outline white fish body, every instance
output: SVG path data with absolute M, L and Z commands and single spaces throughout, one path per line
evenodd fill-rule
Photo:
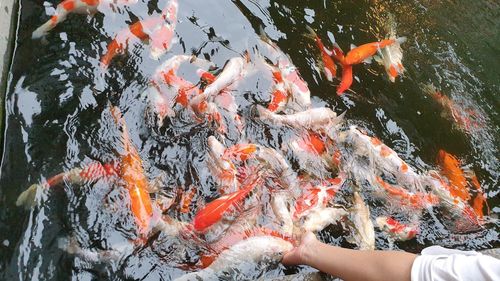
M 354 197 L 353 195 L 354 203 L 353 208 L 351 214 L 351 222 L 353 223 L 355 232 L 354 237 L 350 240 L 358 244 L 360 250 L 375 250 L 375 237 L 374 226 L 370 218 L 370 212 L 368 207 L 358 193 L 359 192 L 354 192 Z
M 285 234 L 291 235 L 293 231 L 294 226 L 290 209 L 287 203 L 289 200 L 289 196 L 288 192 L 277 192 L 272 195 L 271 201 L 271 205 L 276 218 L 280 221 L 282 226 L 281 231 Z
M 257 106 L 258 111 L 260 119 L 268 121 L 278 125 L 286 125 L 295 128 L 304 128 L 314 130 L 328 130 L 336 126 L 340 122 L 341 118 L 337 117 L 336 113 L 332 110 L 325 107 L 309 109 L 304 111 L 293 114 L 285 115 L 280 115 L 272 112 L 268 110 L 261 106 Z
M 304 221 L 301 228 L 306 231 L 311 231 L 313 232 L 320 231 L 329 225 L 335 223 L 348 214 L 344 209 L 340 208 L 331 208 L 327 207 L 327 208 L 314 209 L 306 215 L 306 219 Z
M 291 243 L 279 238 L 271 236 L 256 236 L 241 241 L 230 248 L 222 252 L 216 260 L 208 267 L 200 271 L 187 274 L 180 277 L 174 280 L 180 281 L 191 280 L 217 280 L 219 274 L 225 271 L 236 270 L 240 276 L 245 275 L 245 271 L 252 275 L 259 268 L 258 263 L 266 260 L 270 260 L 278 262 L 281 260 L 283 254 L 291 250 L 293 246 Z

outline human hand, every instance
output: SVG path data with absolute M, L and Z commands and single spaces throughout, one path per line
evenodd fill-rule
M 285 265 L 308 265 L 311 256 L 315 251 L 315 246 L 318 241 L 315 235 L 311 232 L 307 232 L 302 235 L 299 245 L 288 252 L 283 256 L 282 263 Z

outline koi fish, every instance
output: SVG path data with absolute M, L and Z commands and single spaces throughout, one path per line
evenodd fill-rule
M 306 29 L 308 32 L 307 36 L 315 40 L 317 46 L 321 53 L 322 65 L 323 71 L 328 81 L 333 81 L 333 77 L 337 76 L 336 75 L 336 66 L 334 62 L 331 57 L 331 51 L 328 50 L 324 45 L 319 37 L 313 29 L 307 25 L 306 24 Z
M 102 178 L 108 178 L 117 175 L 119 168 L 115 163 L 108 163 L 102 164 L 99 162 L 93 162 L 81 168 L 74 168 L 66 172 L 60 173 L 50 178 L 45 182 L 41 184 L 33 184 L 26 190 L 19 195 L 15 206 L 25 206 L 26 209 L 34 206 L 36 202 L 35 198 L 37 190 L 43 190 L 50 189 L 65 182 L 72 184 L 82 184 L 86 182 L 91 182 L 96 181 Z
M 57 5 L 54 15 L 46 22 L 35 30 L 32 34 L 32 39 L 38 39 L 46 35 L 54 28 L 60 23 L 66 19 L 68 15 L 72 13 L 79 14 L 83 14 L 94 15 L 98 10 L 98 5 L 106 3 L 108 4 L 129 5 L 137 3 L 137 0 L 122 0 L 114 1 L 92 0 L 65 0 Z
M 282 110 L 286 104 L 289 95 L 287 90 L 285 82 L 280 71 L 273 68 L 273 82 L 274 82 L 271 96 L 271 100 L 268 106 L 268 110 L 274 112 L 278 112 Z
M 467 181 L 465 177 L 464 173 L 460 167 L 460 161 L 454 156 L 450 154 L 443 150 L 439 150 L 437 158 L 437 162 L 441 169 L 441 173 L 447 178 L 450 183 L 450 192 L 453 197 L 457 197 L 465 201 L 470 200 L 470 195 L 469 191 L 467 187 Z
M 150 46 L 151 54 L 154 59 L 157 59 L 171 47 L 171 42 L 173 37 L 177 19 L 177 15 L 178 5 L 177 0 L 170 0 L 165 9 L 160 16 L 148 18 L 148 19 L 136 22 L 125 29 L 119 31 L 113 40 L 108 45 L 106 53 L 101 58 L 101 66 L 104 70 L 109 66 L 113 58 L 118 54 L 128 49 L 128 45 L 138 39 L 141 41 L 150 41 Z
M 417 209 L 421 209 L 437 205 L 439 202 L 439 198 L 432 194 L 428 194 L 420 192 L 414 193 L 408 191 L 400 187 L 395 186 L 391 185 L 383 180 L 377 176 L 376 180 L 379 186 L 381 186 L 386 192 L 390 196 L 398 199 L 400 204 L 404 206 L 408 206 Z
M 401 241 L 406 241 L 412 239 L 417 235 L 418 231 L 418 227 L 403 224 L 390 217 L 381 216 L 376 218 L 376 223 L 379 229 L 383 231 L 392 238 Z
M 222 219 L 223 215 L 231 209 L 237 206 L 240 202 L 244 200 L 247 196 L 255 187 L 261 183 L 262 179 L 259 177 L 254 177 L 249 180 L 241 189 L 237 191 L 220 197 L 207 204 L 205 207 L 198 211 L 193 220 L 193 225 L 194 229 L 198 232 L 205 232 L 210 227 Z
M 344 60 L 344 64 L 349 65 L 359 64 L 369 58 L 376 54 L 379 49 L 384 48 L 394 43 L 399 40 L 401 44 L 406 38 L 398 38 L 396 39 L 385 39 L 379 42 L 374 42 L 361 45 L 352 49 L 345 55 Z
M 358 192 L 354 192 L 353 199 L 353 206 L 351 212 L 350 220 L 353 224 L 355 233 L 347 240 L 351 243 L 357 244 L 360 250 L 375 250 L 375 238 L 374 227 L 372 222 L 370 218 L 370 211 L 368 207 L 364 202 Z
M 325 107 L 309 109 L 304 111 L 293 114 L 285 115 L 281 115 L 274 113 L 263 107 L 258 105 L 257 109 L 260 119 L 271 122 L 277 125 L 284 125 L 289 126 L 295 128 L 303 128 L 310 129 L 314 131 L 327 129 L 331 129 L 340 123 L 341 119 L 342 119 L 340 115 L 338 118 L 336 113 L 330 109 Z
M 261 146 L 258 146 L 258 149 L 255 154 L 255 158 L 265 165 L 276 174 L 280 182 L 284 188 L 292 191 L 293 192 L 297 189 L 298 185 L 298 181 L 295 173 L 288 163 L 283 155 L 279 152 L 274 149 Z
M 289 234 L 289 235 L 293 233 L 294 226 L 291 212 L 287 202 L 289 202 L 290 196 L 288 191 L 284 192 L 282 191 L 273 193 L 271 200 L 271 206 L 274 214 L 280 223 L 282 233 Z
M 293 247 L 292 243 L 280 238 L 272 236 L 256 236 L 244 240 L 234 245 L 220 254 L 215 261 L 206 268 L 200 271 L 186 274 L 174 280 L 178 281 L 189 280 L 200 280 L 219 279 L 219 274 L 233 270 L 238 272 L 238 276 L 242 278 L 252 278 L 255 272 L 259 268 L 258 264 L 263 261 L 267 261 L 271 260 L 277 262 L 281 260 L 283 254 L 291 250 Z M 248 266 L 252 264 L 255 266 Z
M 190 186 L 185 194 L 183 194 L 181 199 L 180 202 L 180 212 L 183 213 L 189 213 L 190 209 L 190 206 L 193 200 L 193 199 L 197 194 L 197 188 L 193 186 Z
M 299 111 L 307 109 L 311 107 L 310 92 L 307 84 L 303 79 L 297 69 L 293 64 L 288 56 L 270 39 L 266 36 L 263 30 L 260 31 L 261 41 L 266 49 L 271 55 L 275 65 L 270 67 L 274 75 L 279 70 L 280 76 L 284 83 L 284 92 L 274 92 L 275 95 L 281 95 L 277 97 L 277 104 L 284 102 L 285 96 L 286 94 L 286 102 L 289 108 L 295 111 Z M 272 106 L 269 110 L 273 110 Z M 278 108 L 277 111 L 282 108 Z
M 230 158 L 226 156 L 226 149 L 214 136 L 210 136 L 207 141 L 209 150 L 208 153 L 208 160 L 207 165 L 211 172 L 221 185 L 229 187 L 230 189 L 234 189 L 237 184 L 236 174 L 237 176 L 237 170 Z
M 322 230 L 329 225 L 333 224 L 337 222 L 349 214 L 342 208 L 335 208 L 327 207 L 313 210 L 306 216 L 301 228 L 305 231 L 317 232 Z
M 380 57 L 378 60 L 384 67 L 389 78 L 391 82 L 395 82 L 395 78 L 399 75 L 403 75 L 404 69 L 402 62 L 403 55 L 402 53 L 401 44 L 406 41 L 406 37 L 401 37 L 396 40 L 394 37 L 390 39 L 394 39 L 394 43 L 378 50 Z
M 423 90 L 425 94 L 429 96 L 433 99 L 440 105 L 442 109 L 441 116 L 446 119 L 452 122 L 456 128 L 465 132 L 469 134 L 472 129 L 477 128 L 484 126 L 484 120 L 482 120 L 480 115 L 472 108 L 464 109 L 459 106 L 449 97 L 437 90 L 435 86 L 431 84 L 426 84 L 428 85 L 423 85 Z
M 116 107 L 111 107 L 111 113 L 117 124 L 121 125 L 122 129 L 122 134 L 121 138 L 123 143 L 123 153 L 121 153 L 120 166 L 120 171 L 119 176 L 123 181 L 130 197 L 131 210 L 139 227 L 139 234 L 144 235 L 149 231 L 151 219 L 153 215 L 153 209 L 151 200 L 147 191 L 148 189 L 148 182 L 142 166 L 142 161 L 136 149 L 131 142 L 127 127 L 119 109 Z
M 246 75 L 246 69 L 250 60 L 248 52 L 246 52 L 244 57 L 236 57 L 232 58 L 227 62 L 222 71 L 213 82 L 204 89 L 203 93 L 194 98 L 190 103 L 191 107 L 196 107 L 202 102 L 212 99 L 224 89 L 230 86 L 234 83 L 239 80 Z
M 351 85 L 352 85 L 353 79 L 352 65 L 344 64 L 342 64 L 342 75 L 340 84 L 338 86 L 336 91 L 337 95 L 341 95 L 348 90 L 349 90 Z
M 341 177 L 325 180 L 317 184 L 313 184 L 309 181 L 306 185 L 302 187 L 303 193 L 301 197 L 296 200 L 294 209 L 293 218 L 295 220 L 308 215 L 312 211 L 320 209 L 324 209 L 327 205 L 334 197 L 336 193 L 341 187 L 345 180 Z

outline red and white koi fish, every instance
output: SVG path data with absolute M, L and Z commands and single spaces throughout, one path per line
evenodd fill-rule
M 99 162 L 93 162 L 81 168 L 74 168 L 66 172 L 60 173 L 48 179 L 43 184 L 33 184 L 26 190 L 19 195 L 15 206 L 25 206 L 26 208 L 33 207 L 36 202 L 35 198 L 37 190 L 41 190 L 50 189 L 65 182 L 72 184 L 82 184 L 86 182 L 92 182 L 104 178 L 108 178 L 117 175 L 119 168 L 117 164 L 113 163 L 108 163 L 102 164 Z
M 315 232 L 323 230 L 327 226 L 335 223 L 347 216 L 349 214 L 342 208 L 335 208 L 327 207 L 313 210 L 306 216 L 304 221 L 300 228 L 306 231 L 310 231 Z
M 454 126 L 460 130 L 466 133 L 471 133 L 471 130 L 483 127 L 484 125 L 484 119 L 475 109 L 471 108 L 463 108 L 455 103 L 451 98 L 438 91 L 435 86 L 431 84 L 426 84 L 428 85 L 423 85 L 423 92 L 433 99 L 441 106 L 442 110 L 441 116 L 449 121 L 453 122 Z
M 309 109 L 298 113 L 285 115 L 281 115 L 274 113 L 263 107 L 258 105 L 257 108 L 260 120 L 268 121 L 278 125 L 284 125 L 296 128 L 303 128 L 315 131 L 322 130 L 330 130 L 340 123 L 342 117 L 337 115 L 334 111 L 326 107 Z
M 179 281 L 188 280 L 215 280 L 219 279 L 219 274 L 229 270 L 238 270 L 238 276 L 250 278 L 255 272 L 259 263 L 265 260 L 267 261 L 271 260 L 277 262 L 281 260 L 283 254 L 289 251 L 293 248 L 293 244 L 283 239 L 272 236 L 256 236 L 243 240 L 224 251 L 206 268 L 200 271 L 187 274 L 173 280 Z M 256 267 L 249 267 L 249 264 L 254 264 Z
M 284 80 L 280 71 L 276 67 L 272 67 L 273 82 L 273 86 L 271 92 L 271 100 L 268 106 L 268 110 L 273 112 L 277 112 L 282 111 L 285 106 L 287 102 L 289 94 Z
M 353 199 L 353 206 L 351 211 L 350 220 L 352 223 L 354 232 L 348 240 L 351 243 L 357 244 L 360 250 L 375 250 L 375 236 L 374 227 L 372 222 L 370 218 L 370 210 L 361 197 L 358 192 L 354 192 Z
M 330 154 L 327 149 L 332 143 L 331 139 L 317 133 L 309 131 L 307 133 L 291 140 L 284 149 L 290 148 L 293 154 L 297 159 L 302 170 L 312 175 L 320 175 L 320 177 L 328 177 L 330 168 L 334 167 Z
M 302 187 L 303 192 L 301 196 L 296 200 L 294 209 L 293 218 L 295 220 L 308 215 L 311 212 L 315 210 L 324 209 L 327 205 L 334 197 L 336 193 L 342 186 L 345 180 L 342 176 L 334 179 L 323 180 L 316 184 L 311 182 L 307 182 L 305 186 Z
M 324 45 L 319 37 L 314 30 L 310 27 L 306 25 L 306 29 L 308 32 L 307 36 L 315 40 L 317 46 L 320 51 L 321 55 L 322 63 L 321 65 L 323 69 L 324 74 L 328 81 L 333 81 L 333 77 L 337 76 L 336 75 L 336 70 L 337 72 L 336 66 L 331 56 L 331 51 L 328 50 Z
M 116 107 L 112 107 L 111 110 L 112 115 L 116 123 L 122 127 L 122 131 L 123 153 L 121 153 L 119 176 L 123 181 L 130 197 L 130 204 L 131 210 L 139 227 L 139 234 L 142 236 L 146 235 L 149 231 L 151 226 L 150 224 L 153 216 L 153 206 L 148 191 L 148 182 L 144 172 L 141 159 L 136 149 L 132 144 L 125 121 L 122 116 L 120 110 Z
M 395 37 L 391 37 L 394 41 L 394 43 L 382 48 L 378 51 L 381 59 L 379 61 L 384 67 L 389 78 L 391 82 L 395 82 L 396 77 L 403 74 L 404 70 L 402 63 L 403 53 L 400 45 L 406 41 L 406 37 L 401 37 L 397 39 Z
M 379 229 L 386 233 L 390 238 L 400 241 L 406 241 L 412 239 L 416 236 L 418 232 L 418 226 L 405 225 L 390 217 L 381 216 L 376 218 L 376 223 Z
M 256 186 L 260 185 L 262 181 L 261 176 L 255 176 L 251 178 L 248 178 L 244 185 L 237 191 L 220 197 L 207 204 L 205 207 L 198 211 L 194 218 L 193 223 L 194 230 L 198 232 L 205 232 L 213 225 L 221 220 L 226 213 L 235 208 L 238 208 L 238 206 Z
M 174 35 L 177 19 L 178 4 L 176 0 L 170 0 L 165 9 L 160 16 L 152 17 L 145 20 L 139 21 L 118 32 L 114 39 L 108 45 L 106 53 L 101 58 L 101 66 L 104 70 L 109 66 L 113 58 L 118 54 L 128 49 L 128 46 L 139 39 L 139 41 L 149 41 L 151 53 L 152 57 L 156 59 L 166 52 L 171 46 L 171 42 Z
M 271 40 L 261 30 L 261 41 L 268 52 L 270 54 L 275 65 L 270 67 L 275 78 L 278 71 L 282 80 L 284 83 L 284 92 L 274 91 L 274 95 L 277 95 L 275 104 L 278 104 L 284 101 L 284 93 L 286 96 L 287 107 L 295 111 L 307 110 L 311 106 L 310 91 L 307 84 L 303 79 L 297 69 L 293 64 L 288 56 Z M 274 111 L 282 110 L 279 107 Z M 273 106 L 269 109 L 273 111 Z

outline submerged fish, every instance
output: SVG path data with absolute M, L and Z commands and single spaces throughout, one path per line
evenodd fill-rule
M 416 226 L 406 225 L 401 223 L 390 217 L 381 216 L 376 218 L 376 222 L 379 229 L 383 231 L 393 239 L 400 241 L 406 241 L 412 239 L 417 235 L 418 231 L 418 227 Z
M 125 51 L 128 49 L 129 45 L 138 40 L 141 41 L 149 41 L 150 49 L 152 57 L 156 59 L 166 52 L 171 46 L 171 42 L 174 35 L 174 31 L 176 26 L 178 6 L 177 0 L 170 0 L 160 16 L 156 16 L 140 21 L 134 23 L 127 28 L 119 31 L 112 41 L 108 45 L 106 53 L 101 58 L 101 66 L 104 70 L 109 66 L 111 62 L 116 55 Z
M 370 210 L 361 197 L 358 192 L 354 192 L 353 199 L 353 206 L 351 212 L 350 220 L 352 223 L 354 232 L 348 241 L 357 244 L 360 250 L 375 250 L 375 236 L 374 227 L 372 222 L 370 218 Z
M 296 128 L 301 128 L 310 129 L 314 131 L 323 130 L 330 130 L 340 123 L 342 118 L 339 116 L 332 110 L 326 107 L 309 109 L 298 113 L 285 115 L 276 114 L 263 107 L 258 105 L 257 110 L 259 114 L 259 118 L 262 120 L 271 122 L 277 125 L 284 125 Z
M 319 50 L 320 50 L 322 63 L 321 64 L 324 74 L 328 81 L 333 81 L 333 77 L 337 76 L 336 75 L 336 66 L 332 58 L 331 57 L 331 51 L 328 50 L 324 45 L 319 37 L 314 30 L 310 27 L 306 25 L 306 29 L 308 32 L 307 36 L 310 37 L 315 40 L 316 43 Z
M 352 65 L 361 63 L 366 60 L 370 58 L 377 53 L 378 50 L 394 43 L 398 40 L 404 40 L 399 38 L 397 39 L 385 39 L 379 42 L 374 42 L 361 45 L 352 49 L 346 54 L 344 58 L 343 63 L 347 65 Z

